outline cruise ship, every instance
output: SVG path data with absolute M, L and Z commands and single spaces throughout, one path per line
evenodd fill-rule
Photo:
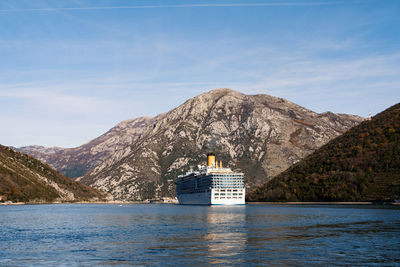
M 215 154 L 209 153 L 207 156 L 207 166 L 199 165 L 197 171 L 190 171 L 185 174 L 178 176 L 176 184 L 176 192 L 178 200 L 180 204 L 203 205 L 245 205 L 245 197 L 244 174 L 239 172 L 234 172 L 229 168 L 223 168 L 221 160 L 219 163 L 215 160 Z

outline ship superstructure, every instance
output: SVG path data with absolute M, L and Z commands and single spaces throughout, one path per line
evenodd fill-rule
M 207 166 L 199 165 L 197 171 L 190 171 L 183 175 L 178 176 L 176 184 L 176 192 L 178 200 L 180 204 L 199 204 L 208 205 L 212 204 L 221 205 L 241 205 L 245 204 L 244 174 L 240 172 L 235 172 L 228 168 L 223 168 L 221 160 L 218 164 L 213 153 L 209 153 L 207 156 Z

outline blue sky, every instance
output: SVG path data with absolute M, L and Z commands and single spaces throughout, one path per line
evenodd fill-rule
M 253 1 L 219 0 L 176 1 L 92 0 L 47 1 L 41 0 L 0 0 L 0 143 L 13 146 L 34 145 L 72 147 L 80 145 L 102 134 L 122 120 L 143 116 L 153 116 L 176 107 L 189 98 L 216 88 L 230 88 L 246 94 L 262 93 L 284 98 L 317 112 L 329 111 L 367 116 L 370 111 L 374 115 L 400 100 L 400 0 L 321 1 L 281 1 L 257 0 Z

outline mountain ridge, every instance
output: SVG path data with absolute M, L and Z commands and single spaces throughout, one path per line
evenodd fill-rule
M 154 118 L 148 117 L 138 117 L 138 118 L 122 121 L 102 135 L 80 146 L 72 148 L 46 147 L 36 145 L 17 148 L 17 151 L 28 154 L 36 158 L 45 162 L 65 175 L 72 178 L 76 178 L 83 175 L 89 170 L 93 168 L 112 153 L 113 153 L 121 147 L 131 143 L 139 137 L 141 133 L 141 128 L 149 125 Z M 118 137 L 119 135 L 130 136 L 128 139 L 120 141 Z
M 361 120 L 358 116 L 353 121 L 341 119 L 340 115 L 330 115 L 334 120 L 324 115 L 317 114 L 286 100 L 266 95 L 250 96 L 226 89 L 221 89 L 208 92 L 188 100 L 178 107 L 158 116 L 143 134 L 143 138 L 137 140 L 134 145 L 126 148 L 119 157 L 111 157 L 84 176 L 81 180 L 90 185 L 110 192 L 117 198 L 125 198 L 140 199 L 174 195 L 174 180 L 177 175 L 203 162 L 203 156 L 210 150 L 218 151 L 217 156 L 228 166 L 244 170 L 249 187 L 260 183 L 282 171 L 324 143 L 355 125 Z M 288 135 L 287 131 L 293 126 L 294 130 Z M 247 148 L 246 144 L 253 144 Z
M 338 114 L 328 112 L 319 114 L 287 100 L 263 94 L 247 95 L 229 89 L 223 88 L 210 91 L 189 99 L 174 109 L 151 118 L 139 118 L 125 121 L 124 125 L 115 127 L 103 135 L 74 150 L 58 151 L 50 155 L 38 155 L 47 162 L 65 173 L 73 173 L 73 168 L 80 169 L 76 173 L 80 180 L 92 186 L 109 192 L 117 199 L 133 200 L 174 195 L 174 181 L 176 176 L 192 167 L 203 163 L 206 152 L 213 150 L 224 164 L 234 168 L 241 169 L 246 173 L 248 187 L 260 184 L 273 177 L 333 138 L 365 119 L 359 116 Z M 30 153 L 26 148 L 23 152 Z

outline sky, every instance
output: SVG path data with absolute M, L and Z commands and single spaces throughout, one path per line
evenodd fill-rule
M 297 1 L 243 0 L 190 0 L 182 1 L 124 0 L 0 0 L 0 144 L 17 147 L 30 145 L 77 147 L 101 135 L 121 121 L 142 116 L 153 116 L 173 109 L 191 97 L 218 88 L 229 88 L 247 94 L 267 94 L 284 98 L 319 113 L 327 111 L 365 116 L 378 113 L 400 101 L 400 0 Z

